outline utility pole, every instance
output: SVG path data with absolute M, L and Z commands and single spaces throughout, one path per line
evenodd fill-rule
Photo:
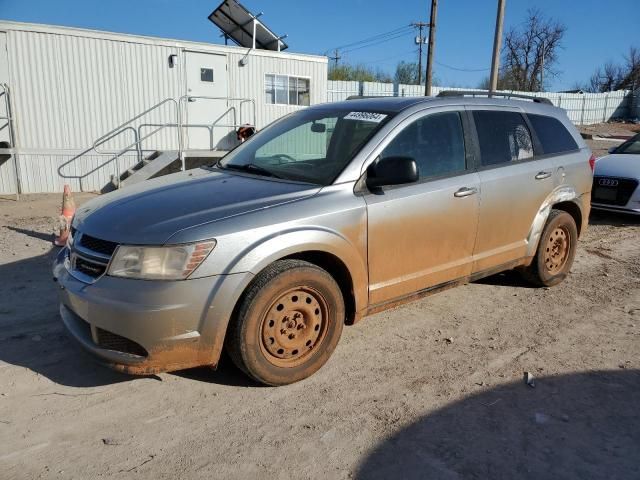
M 498 6 L 495 31 L 494 36 L 494 41 L 490 80 L 490 84 L 489 91 L 491 92 L 497 90 L 498 77 L 499 71 L 500 54 L 502 38 L 505 4 L 506 0 L 498 0 Z
M 418 45 L 419 50 L 418 57 L 418 73 L 417 77 L 418 79 L 418 85 L 421 85 L 422 81 L 422 49 L 425 42 L 425 38 L 423 36 L 423 28 L 429 27 L 429 24 L 424 22 L 415 22 L 411 24 L 411 25 L 419 29 L 419 33 L 415 40 Z
M 335 62 L 334 64 L 334 68 L 336 68 L 338 65 L 338 61 L 342 58 L 339 54 L 339 50 L 337 49 L 334 50 L 334 55 L 332 56 L 328 56 L 329 59 Z
M 427 55 L 427 66 L 426 73 L 425 92 L 425 96 L 431 96 L 433 62 L 435 45 L 435 38 L 437 15 L 437 6 L 438 0 L 432 0 L 429 27 L 430 25 L 429 35 L 429 39 Z
M 541 63 L 540 80 L 540 84 L 539 91 L 542 92 L 544 87 L 543 88 L 544 77 L 544 73 L 545 53 L 545 48 L 544 41 L 542 42 Z

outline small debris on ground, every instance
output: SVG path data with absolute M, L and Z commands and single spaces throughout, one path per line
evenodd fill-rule
M 535 388 L 535 378 L 532 373 L 528 372 L 524 372 L 524 380 L 527 385 L 533 388 Z

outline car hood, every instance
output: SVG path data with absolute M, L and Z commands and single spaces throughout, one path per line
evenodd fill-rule
M 600 158 L 596 161 L 594 175 L 599 176 L 612 176 L 619 177 L 636 178 L 640 177 L 640 155 L 632 154 L 612 154 Z
M 313 195 L 319 191 L 321 187 L 305 184 L 272 180 L 251 175 L 231 174 L 218 170 L 198 169 L 166 176 L 144 182 L 95 198 L 77 209 L 72 225 L 80 231 L 94 237 L 119 243 L 134 244 L 164 244 L 176 233 L 185 229 L 293 201 Z

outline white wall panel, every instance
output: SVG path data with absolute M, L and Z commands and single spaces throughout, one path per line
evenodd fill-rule
M 311 104 L 326 101 L 327 58 L 293 54 L 258 51 L 250 53 L 248 64 L 243 67 L 238 64 L 247 50 L 233 47 L 58 27 L 0 21 L 0 31 L 6 32 L 9 56 L 8 60 L 18 146 L 23 152 L 19 157 L 23 192 L 60 191 L 64 183 L 71 183 L 73 188 L 79 189 L 77 181 L 59 177 L 58 167 L 78 153 L 90 147 L 96 139 L 167 97 L 178 100 L 185 92 L 183 51 L 190 50 L 226 54 L 229 59 L 230 96 L 256 99 L 257 126 L 261 127 L 299 107 L 265 105 L 264 73 L 277 73 L 303 76 L 311 78 Z M 115 152 L 134 142 L 141 123 L 162 124 L 176 121 L 176 110 L 171 102 L 132 123 L 135 128 L 103 145 L 102 149 Z M 167 128 L 145 141 L 144 147 L 150 149 L 177 149 L 177 128 Z M 108 182 L 113 171 L 112 167 L 105 167 L 84 180 L 84 190 L 99 189 Z M 108 158 L 97 155 L 86 155 L 67 168 L 78 174 L 86 172 Z M 11 193 L 16 189 L 10 161 L 0 165 L 0 193 Z M 179 55 L 175 68 L 169 68 L 169 55 Z M 127 168 L 136 158 L 128 154 L 121 169 Z M 246 105 L 243 111 L 243 121 L 251 121 Z M 147 127 L 142 134 L 149 133 L 156 127 Z
M 115 161 L 104 165 L 110 157 L 98 155 L 87 155 L 82 158 L 82 162 L 72 163 L 63 169 L 62 174 L 70 176 L 80 176 L 100 166 L 104 166 L 82 180 L 82 185 L 79 179 L 62 177 L 58 172 L 58 168 L 73 157 L 73 155 L 54 154 L 41 155 L 20 155 L 19 160 L 22 182 L 22 193 L 61 192 L 65 184 L 69 184 L 73 191 L 100 191 L 111 179 L 111 175 L 116 173 L 116 166 Z M 137 163 L 136 155 L 125 154 L 120 159 L 120 173 Z
M 14 158 L 12 157 L 0 164 L 0 195 L 15 194 L 17 191 L 16 186 L 15 173 Z
M 169 54 L 177 53 L 177 49 L 158 45 L 141 45 L 120 41 L 32 32 L 10 31 L 9 35 L 12 94 L 20 145 L 24 149 L 55 149 L 86 148 L 99 136 L 167 97 L 176 97 L 182 94 L 182 81 L 180 68 L 168 68 Z M 150 122 L 165 122 L 169 112 L 165 110 L 147 116 Z M 126 146 L 125 142 L 114 139 L 108 147 L 114 148 Z

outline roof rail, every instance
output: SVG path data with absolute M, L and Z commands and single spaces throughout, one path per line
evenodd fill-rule
M 388 96 L 380 95 L 351 95 L 346 98 L 346 100 L 370 99 L 375 98 L 392 98 L 395 96 L 391 95 L 386 95 Z
M 437 96 L 440 97 L 470 96 L 482 95 L 480 96 L 496 97 L 515 98 L 531 100 L 536 103 L 541 103 L 553 106 L 553 103 L 548 99 L 544 97 L 538 97 L 531 95 L 520 94 L 504 92 L 499 92 L 484 90 L 479 91 L 469 90 L 445 90 L 440 92 Z

